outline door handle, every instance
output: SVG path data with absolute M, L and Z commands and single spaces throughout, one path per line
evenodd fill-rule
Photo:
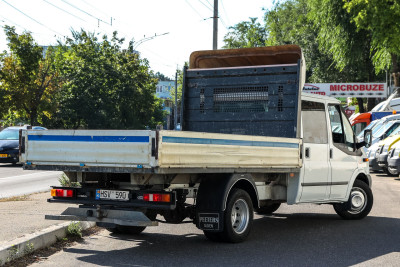
M 330 152 L 330 159 L 334 158 L 333 157 L 333 149 L 331 147 Z

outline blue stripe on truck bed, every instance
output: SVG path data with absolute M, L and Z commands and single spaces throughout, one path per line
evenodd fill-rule
M 28 135 L 28 141 L 49 141 L 72 142 L 123 142 L 144 143 L 149 143 L 149 136 L 81 136 L 59 135 Z
M 163 136 L 162 141 L 166 143 L 175 143 L 198 144 L 202 144 L 225 145 L 249 146 L 274 147 L 295 148 L 299 148 L 299 144 L 295 143 L 278 142 L 264 141 L 251 141 L 241 140 L 219 139 L 197 138 L 179 137 Z

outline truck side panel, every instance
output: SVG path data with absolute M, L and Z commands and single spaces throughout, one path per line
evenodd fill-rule
M 155 142 L 155 132 L 147 131 L 124 131 L 102 130 L 51 130 L 47 131 L 24 131 L 23 135 L 25 146 L 24 152 L 21 156 L 22 160 L 29 164 L 50 165 L 66 165 L 86 167 L 93 166 L 108 166 L 117 164 L 121 166 L 138 167 L 150 167 L 155 165 L 155 161 L 152 155 L 152 142 Z
M 205 133 L 178 131 L 160 131 L 159 144 L 159 157 L 158 161 L 160 168 L 262 168 L 264 169 L 276 167 L 287 168 L 300 168 L 302 164 L 300 156 L 300 151 L 301 139 L 238 135 Z

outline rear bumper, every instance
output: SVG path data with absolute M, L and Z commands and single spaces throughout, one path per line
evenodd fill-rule
M 143 213 L 139 211 L 115 210 L 111 210 L 95 208 L 75 208 L 69 207 L 60 215 L 45 215 L 45 219 L 52 220 L 61 220 L 84 221 L 91 221 L 93 222 L 111 225 L 140 226 L 139 227 L 153 226 L 157 226 L 159 222 L 152 221 Z
M 11 149 L 13 150 L 0 151 L 1 156 L 2 155 L 6 155 L 6 157 L 0 157 L 0 163 L 17 163 L 19 160 L 19 150 Z

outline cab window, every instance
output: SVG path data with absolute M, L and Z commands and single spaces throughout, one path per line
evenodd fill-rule
M 339 105 L 329 105 L 328 108 L 331 127 L 332 135 L 332 140 L 335 146 L 343 150 L 347 148 L 347 151 L 354 151 L 354 136 L 352 128 L 345 114 L 341 109 Z
M 328 135 L 326 119 L 325 105 L 322 103 L 307 101 L 302 101 L 302 112 L 303 134 L 303 139 L 305 143 L 328 144 Z

